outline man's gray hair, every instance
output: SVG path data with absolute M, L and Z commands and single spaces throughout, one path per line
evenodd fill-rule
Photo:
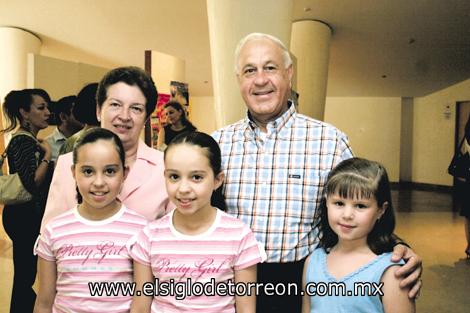
M 285 68 L 288 68 L 292 64 L 292 60 L 290 54 L 288 50 L 281 40 L 271 35 L 263 33 L 251 33 L 246 36 L 240 40 L 235 50 L 235 67 L 234 65 L 235 72 L 238 76 L 240 70 L 239 67 L 239 59 L 240 53 L 242 49 L 246 43 L 252 40 L 259 39 L 265 39 L 269 40 L 278 45 L 282 52 L 282 55 Z

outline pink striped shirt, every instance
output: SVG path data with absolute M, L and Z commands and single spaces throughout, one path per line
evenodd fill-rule
M 131 238 L 136 236 L 148 222 L 146 218 L 122 206 L 118 213 L 107 219 L 98 221 L 92 221 L 81 217 L 76 208 L 67 211 L 51 220 L 39 238 L 35 251 L 40 257 L 48 261 L 55 262 L 57 267 L 56 295 L 53 307 L 53 312 L 105 312 L 110 311 L 114 313 L 123 312 L 129 312 L 132 298 L 130 294 L 125 296 L 120 290 L 116 296 L 91 296 L 88 282 L 133 282 L 132 260 L 128 253 L 126 246 Z
M 266 256 L 264 251 L 259 245 L 250 229 L 239 220 L 219 210 L 213 224 L 205 233 L 193 236 L 185 235 L 175 229 L 172 222 L 173 211 L 158 220 L 150 222 L 137 237 L 136 243 L 131 245 L 130 254 L 137 262 L 151 266 L 154 277 L 158 280 L 158 284 L 172 283 L 175 288 L 177 283 L 181 285 L 186 284 L 190 289 L 196 286 L 210 288 L 220 283 L 225 284 L 234 280 L 235 271 L 247 268 L 265 260 Z M 195 288 L 193 295 L 188 295 L 186 291 L 175 289 L 174 293 L 167 296 L 163 295 L 164 291 L 160 290 L 161 294 L 154 296 L 152 303 L 152 312 L 201 312 L 208 313 L 235 312 L 235 296 L 221 296 L 207 289 L 209 294 L 200 294 L 200 290 Z M 186 297 L 178 300 L 177 297 Z

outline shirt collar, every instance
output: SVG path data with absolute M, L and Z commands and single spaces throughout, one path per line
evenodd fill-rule
M 61 132 L 60 131 L 58 127 L 56 127 L 53 132 L 51 137 L 54 141 L 55 142 L 59 141 L 63 141 L 67 139 L 67 137 Z
M 293 105 L 292 101 L 288 99 L 288 110 L 274 120 L 269 122 L 266 127 L 268 132 L 268 134 L 272 132 L 279 133 L 291 121 L 296 113 L 295 105 Z M 254 121 L 249 111 L 247 111 L 247 116 L 245 120 L 248 128 L 253 131 L 260 131 L 259 127 Z
M 156 150 L 147 146 L 142 140 L 139 140 L 137 154 L 137 159 L 139 159 L 147 161 L 154 164 L 157 164 L 161 161 L 158 157 L 158 153 L 155 153 Z

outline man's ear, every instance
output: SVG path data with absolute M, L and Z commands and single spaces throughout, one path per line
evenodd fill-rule
M 242 70 L 239 65 L 236 71 L 236 75 L 237 81 L 239 84 L 241 79 L 242 74 L 241 73 Z M 238 60 L 237 61 L 238 63 Z
M 292 88 L 292 84 L 293 72 L 293 66 L 292 64 L 288 66 L 287 69 L 286 69 L 289 81 L 289 85 L 291 89 Z
M 59 114 L 59 117 L 62 122 L 62 123 L 68 120 L 69 117 L 66 113 L 62 112 Z

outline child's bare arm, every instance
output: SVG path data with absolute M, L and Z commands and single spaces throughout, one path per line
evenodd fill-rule
M 57 275 L 56 262 L 48 261 L 40 257 L 38 259 L 39 287 L 39 291 L 36 300 L 34 309 L 34 313 L 52 313 L 52 308 L 56 294 L 56 283 Z
M 153 282 L 154 278 L 152 271 L 150 266 L 142 264 L 138 262 L 134 261 L 134 279 L 136 286 L 136 291 L 142 291 L 143 284 L 147 282 Z M 144 295 L 143 294 L 138 295 L 134 295 L 133 298 L 131 308 L 131 313 L 150 313 L 152 301 L 153 297 Z
M 240 295 L 236 295 L 235 302 L 236 300 L 236 313 L 256 313 L 256 301 L 255 288 L 251 288 L 251 296 L 245 295 L 244 296 Z M 256 283 L 257 279 L 257 264 L 249 267 L 235 272 L 235 283 L 244 283 L 247 287 L 251 283 Z
M 384 284 L 382 289 L 384 296 L 382 297 L 382 301 L 384 308 L 385 313 L 415 313 L 415 306 L 414 299 L 409 299 L 408 294 L 409 288 L 400 288 L 400 278 L 396 277 L 395 273 L 401 266 L 390 266 L 384 273 L 381 280 Z
M 304 295 L 302 297 L 302 313 L 309 313 L 310 311 L 310 297 L 311 296 L 307 295 L 305 288 L 306 289 L 307 280 L 306 278 L 307 268 L 310 258 L 310 256 L 305 260 L 304 265 L 303 271 L 302 286 L 302 290 L 304 291 Z

